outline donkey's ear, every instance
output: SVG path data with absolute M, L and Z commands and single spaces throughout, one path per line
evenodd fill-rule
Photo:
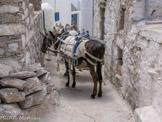
M 44 38 L 45 36 L 45 35 L 41 30 L 40 33 Z
M 55 37 L 55 35 L 51 32 L 53 31 L 49 31 L 49 32 L 54 39 Z
M 64 28 L 62 28 L 59 33 L 60 34 L 62 34 L 64 32 Z
M 48 34 L 48 33 L 45 27 L 44 31 L 47 36 Z
M 53 29 L 55 32 L 56 29 L 54 25 Z

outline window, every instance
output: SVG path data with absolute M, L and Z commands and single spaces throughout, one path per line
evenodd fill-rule
M 72 23 L 76 23 L 74 24 L 78 25 L 78 21 L 77 18 L 78 20 L 78 15 L 76 14 L 72 14 Z
M 55 21 L 59 21 L 59 12 L 55 12 Z

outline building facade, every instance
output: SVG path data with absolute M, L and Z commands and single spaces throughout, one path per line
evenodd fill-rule
M 84 29 L 84 30 L 89 31 L 89 32 L 92 37 L 92 33 L 93 29 L 92 30 L 93 23 L 92 25 L 93 17 L 93 0 L 42 0 L 42 3 L 48 3 L 50 6 L 46 8 L 49 9 L 53 8 L 51 9 L 53 10 L 49 10 L 54 12 L 45 12 L 45 16 L 48 16 L 46 17 L 51 19 L 49 20 L 48 18 L 45 23 L 46 24 L 46 28 L 50 28 L 47 30 L 51 30 L 52 28 L 54 26 L 61 23 L 64 27 L 67 24 L 71 25 L 74 22 L 81 31 Z M 56 16 L 60 16 L 58 18 L 56 21 Z M 44 7 L 42 9 L 44 12 Z M 52 24 L 53 26 L 51 26 Z
M 46 23 L 48 29 L 49 28 L 50 28 L 51 25 L 52 27 L 56 25 L 56 24 L 60 24 L 61 23 L 64 27 L 67 24 L 71 25 L 72 23 L 72 16 L 73 14 L 77 14 L 78 18 L 77 16 L 77 25 L 80 26 L 79 16 L 79 12 L 75 12 L 75 13 L 73 12 L 77 10 L 72 10 L 72 1 L 70 0 L 42 0 L 42 3 L 48 3 L 49 5 L 52 9 L 49 11 L 51 11 L 50 15 L 47 11 L 47 13 L 45 12 L 45 20 L 47 16 L 47 19 L 45 23 Z M 46 11 L 43 9 L 48 9 L 49 7 L 41 9 L 44 11 Z M 48 23 L 48 22 L 50 18 L 50 21 L 54 21 L 49 23 L 51 24 Z M 52 30 L 50 29 L 49 29 L 47 30 Z M 48 26 L 49 24 L 49 27 Z

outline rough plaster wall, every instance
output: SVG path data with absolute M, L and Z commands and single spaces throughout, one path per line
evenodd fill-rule
M 127 38 L 129 41 L 125 47 L 124 56 L 123 74 L 122 79 L 123 77 L 123 88 L 122 88 L 124 97 L 128 99 L 134 108 L 138 108 L 146 106 L 153 106 L 153 107 L 159 115 L 160 117 L 162 114 L 162 103 L 161 99 L 162 91 L 162 85 L 161 81 L 162 77 L 161 71 L 162 72 L 161 68 L 162 64 L 161 62 L 162 60 L 162 56 L 161 52 L 162 50 L 161 43 L 162 36 L 160 36 L 162 31 L 161 30 L 162 25 L 151 25 L 149 26 L 140 26 L 136 27 L 136 26 L 133 27 L 136 32 L 134 31 L 136 34 L 131 33 L 130 32 L 128 37 Z
M 149 9 L 148 13 L 150 21 L 151 20 L 158 20 L 160 19 L 161 21 L 162 17 L 162 4 L 161 0 L 149 0 Z M 145 0 L 138 0 L 134 1 L 134 4 L 132 16 L 133 21 L 140 21 L 145 19 Z M 155 10 L 155 12 L 152 11 Z
M 144 1 L 124 0 L 119 1 L 117 0 L 109 0 L 107 2 L 105 16 L 105 39 L 106 45 L 105 68 L 105 73 L 107 77 L 118 89 L 124 98 L 128 100 L 133 110 L 140 107 L 148 106 L 152 106 L 161 117 L 162 113 L 162 104 L 161 97 L 162 93 L 161 86 L 162 86 L 161 79 L 161 62 L 162 58 L 161 51 L 161 43 L 162 37 L 160 36 L 162 31 L 161 30 L 161 26 L 157 25 L 158 26 L 153 25 L 153 27 L 148 26 L 144 26 L 145 22 L 140 20 L 144 20 L 144 10 L 145 8 Z M 99 8 L 95 0 L 95 5 L 94 11 L 95 9 L 94 26 L 94 32 L 95 36 L 99 36 L 100 32 L 99 27 L 100 18 L 96 16 L 98 16 L 99 12 Z M 122 73 L 122 76 L 116 78 L 117 72 L 117 60 L 119 53 L 117 48 L 123 50 L 123 64 L 121 69 Z M 119 29 L 120 21 L 120 12 L 122 8 L 126 8 L 124 20 L 125 18 L 124 29 Z M 155 3 L 150 5 L 150 8 L 157 8 L 157 2 L 160 9 L 162 1 L 156 0 Z M 161 16 L 160 11 L 157 16 Z M 156 16 L 154 17 L 152 19 L 156 19 Z
M 149 10 L 149 16 L 151 20 L 162 20 L 162 4 L 161 0 L 150 0 L 150 4 L 148 5 L 150 5 Z M 157 11 L 153 13 L 153 16 L 152 14 L 153 10 L 155 10 Z
M 113 48 L 112 48 L 116 34 L 117 34 L 117 22 L 119 10 L 120 2 L 119 4 L 118 0 L 113 0 L 115 1 L 109 1 L 106 7 L 105 16 L 105 26 L 106 26 L 105 30 L 106 36 L 105 34 L 106 49 L 105 53 L 106 51 L 105 58 L 106 56 L 105 63 L 105 73 L 110 80 L 113 81 L 112 76 L 114 74 L 113 71 L 114 71 L 113 68 L 112 64 L 113 62 Z
M 141 38 L 137 41 L 144 41 L 143 45 L 142 43 L 143 49 L 141 47 L 141 56 L 142 60 L 141 65 L 141 71 L 147 72 L 145 73 L 147 74 L 140 73 L 141 77 L 140 81 L 142 87 L 143 86 L 144 87 L 142 92 L 144 96 L 144 98 L 141 94 L 141 98 L 143 99 L 144 103 L 150 100 L 150 102 L 159 114 L 161 117 L 162 113 L 162 101 L 160 96 L 162 95 L 162 56 L 161 52 L 162 50 L 162 45 L 161 47 L 162 41 L 162 35 L 161 37 L 162 31 L 162 25 L 161 25 L 154 26 L 156 25 L 148 27 L 147 28 L 143 30 L 139 33 Z M 142 65 L 145 64 L 145 66 Z M 149 93 L 150 91 L 150 95 Z M 148 93 L 145 93 L 146 92 Z
M 132 1 L 129 1 L 123 0 L 119 2 L 118 0 L 110 0 L 112 1 L 108 1 L 106 8 L 105 17 L 105 34 L 106 50 L 105 69 L 105 73 L 107 76 L 111 81 L 112 82 L 114 82 L 116 78 L 115 76 L 117 71 L 117 62 L 118 54 L 117 49 L 119 48 L 123 50 L 125 45 L 125 40 L 126 34 L 129 30 L 131 25 L 131 21 L 125 21 L 124 27 L 123 29 L 119 29 L 120 23 L 121 9 L 122 7 L 126 9 L 125 14 L 125 20 L 128 20 L 132 18 L 129 15 L 129 14 L 132 10 L 132 7 L 130 7 L 132 3 Z M 127 3 L 127 7 L 126 5 Z
M 100 30 L 100 13 L 99 2 L 102 0 L 94 0 L 94 14 L 93 18 L 94 22 L 93 23 L 93 36 L 97 38 L 100 38 L 101 33 Z

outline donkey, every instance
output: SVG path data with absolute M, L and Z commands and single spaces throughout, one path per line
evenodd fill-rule
M 64 53 L 59 51 L 60 55 L 64 58 L 67 70 L 67 75 L 68 81 L 67 79 L 66 87 L 69 87 L 70 81 L 70 72 L 72 71 L 73 80 L 72 87 L 75 88 L 76 84 L 76 72 L 75 68 L 81 69 L 84 68 L 88 68 L 92 77 L 94 84 L 93 88 L 93 92 L 90 97 L 94 99 L 97 94 L 97 85 L 99 80 L 99 88 L 98 97 L 102 97 L 102 64 L 104 59 L 105 47 L 105 46 L 101 41 L 93 39 L 88 39 L 84 44 L 85 52 L 83 58 L 82 56 L 75 59 L 75 60 L 64 55 Z M 55 51 L 58 51 L 60 46 L 61 46 L 61 42 L 57 37 L 61 36 L 61 34 L 54 35 L 51 31 L 49 35 L 45 35 L 44 38 L 43 42 L 42 49 L 47 50 L 47 48 L 48 42 L 52 42 L 54 47 Z M 73 62 L 75 63 L 72 63 Z

